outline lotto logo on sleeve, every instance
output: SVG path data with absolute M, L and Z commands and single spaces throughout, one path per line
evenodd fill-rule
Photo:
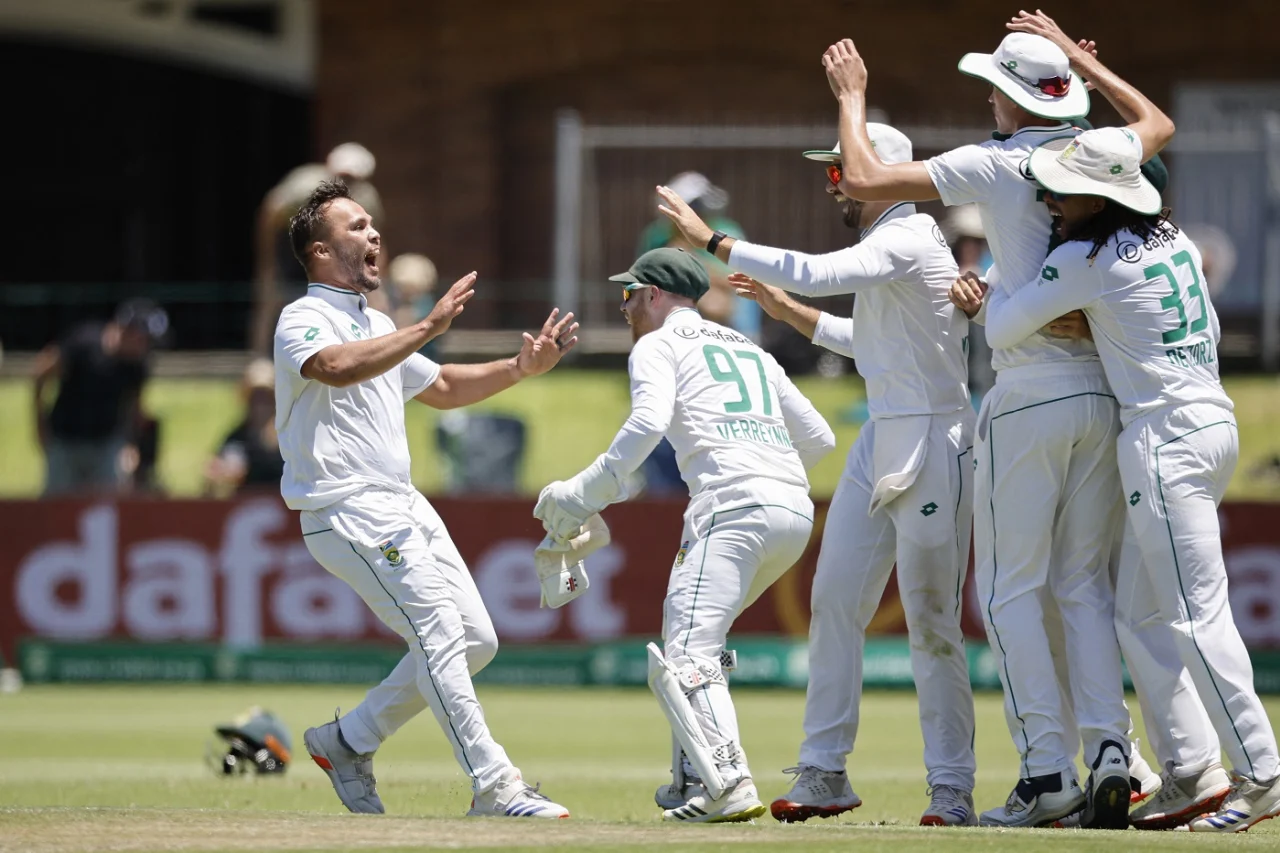
M 391 540 L 388 540 L 378 546 L 380 551 L 383 555 L 389 565 L 393 567 L 398 567 L 403 564 L 403 558 Z
M 1054 266 L 1046 266 L 1042 269 L 1041 278 L 1044 281 L 1053 281 L 1059 278 L 1059 272 Z

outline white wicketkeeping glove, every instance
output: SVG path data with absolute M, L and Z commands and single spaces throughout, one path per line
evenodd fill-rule
M 534 510 L 534 516 L 543 522 L 545 528 L 552 538 L 565 541 L 572 537 L 590 516 L 597 514 L 611 503 L 627 499 L 627 491 L 605 464 L 602 455 L 583 471 L 566 481 L 555 481 L 543 489 Z
M 559 541 L 548 534 L 535 550 L 534 557 L 541 588 L 541 606 L 558 608 L 584 593 L 589 587 L 584 561 L 586 557 L 610 543 L 610 532 L 600 515 L 592 515 L 574 536 L 566 541 Z

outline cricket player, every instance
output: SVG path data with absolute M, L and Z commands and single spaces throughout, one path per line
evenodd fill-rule
M 1028 168 L 1046 191 L 1045 203 L 1057 221 L 1056 231 L 1066 242 L 1050 253 L 1036 279 L 1016 291 L 991 290 L 986 328 L 993 347 L 1011 347 L 1066 311 L 1083 309 L 1122 415 L 1117 455 L 1127 503 L 1128 533 L 1137 543 L 1141 558 L 1120 565 L 1119 586 L 1133 585 L 1136 608 L 1154 613 L 1179 655 L 1231 761 L 1237 779 L 1220 808 L 1189 821 L 1191 831 L 1237 832 L 1280 813 L 1280 755 L 1270 722 L 1255 691 L 1249 657 L 1230 613 L 1217 510 L 1238 459 L 1238 436 L 1232 403 L 1220 384 L 1216 350 L 1221 332 L 1207 291 L 1200 252 L 1178 227 L 1160 216 L 1160 194 L 1139 172 L 1145 139 L 1130 129 L 1106 128 L 1044 145 L 1032 154 Z M 1193 794 L 1203 780 L 1191 778 L 1182 793 Z
M 307 750 L 329 777 L 342 803 L 352 812 L 383 813 L 371 761 L 380 744 L 426 707 L 430 707 L 470 780 L 474 796 L 468 816 L 564 818 L 570 813 L 527 784 L 488 729 L 470 678 L 493 658 L 498 640 L 472 578 L 435 510 L 412 486 L 404 419 L 404 403 L 411 399 L 445 410 L 481 401 L 529 377 L 549 371 L 576 342 L 571 314 L 558 321 L 554 310 L 537 337 L 525 333 L 521 350 L 513 359 L 477 365 L 437 365 L 416 352 L 423 344 L 444 332 L 474 293 L 475 272 L 456 282 L 424 320 L 398 331 L 389 317 L 367 306 L 366 294 L 378 289 L 380 238 L 369 217 L 340 181 L 322 183 L 289 223 L 292 245 L 310 280 L 307 295 L 284 308 L 274 341 L 278 433 L 285 466 L 281 490 L 287 506 L 298 511 L 307 549 L 322 566 L 351 585 L 380 619 L 406 641 L 410 650 L 388 677 L 348 714 L 304 733 Z
M 987 631 L 1005 690 L 1006 720 L 1022 758 L 1020 779 L 1004 805 L 981 814 L 980 824 L 1000 826 L 1043 826 L 1088 807 L 1091 826 L 1126 827 L 1130 788 L 1129 713 L 1124 705 L 1109 560 L 1121 521 L 1114 444 L 1119 428 L 1116 404 L 1091 341 L 1037 335 L 992 355 L 998 384 L 984 399 L 975 442 L 975 550 L 978 591 Z M 960 71 L 991 83 L 990 101 L 1001 138 L 952 150 L 922 163 L 883 164 L 875 155 L 865 130 L 866 70 L 850 39 L 831 46 L 822 59 L 841 110 L 842 193 L 861 200 L 942 200 L 947 206 L 976 202 L 999 274 L 992 287 L 1019 287 L 1039 270 L 1050 241 L 1050 218 L 1024 165 L 1032 150 L 1047 140 L 1076 133 L 1066 121 L 1089 111 L 1083 71 L 1128 122 L 1146 119 L 1153 154 L 1171 138 L 1173 126 L 1152 104 L 1095 60 L 1084 42 L 1071 56 L 1020 18 L 993 54 L 966 54 Z M 1070 698 L 1063 696 L 1044 615 L 1054 606 L 1061 614 Z M 1074 769 L 1075 737 L 1068 736 L 1067 711 L 1073 710 L 1092 773 L 1082 792 Z
M 962 312 L 945 310 L 958 267 L 935 221 L 906 202 L 857 202 L 839 193 L 840 153 L 838 143 L 833 150 L 804 152 L 808 158 L 828 163 L 826 192 L 841 204 L 845 224 L 861 230 L 857 245 L 819 257 L 723 238 L 716 254 L 738 273 L 731 277 L 741 292 L 818 344 L 852 358 L 866 382 L 870 418 L 849 453 L 846 468 L 829 509 L 812 590 L 805 733 L 791 790 L 771 804 L 773 817 L 788 822 L 836 815 L 861 805 L 845 771 L 857 735 L 866 629 L 878 607 L 894 563 L 908 628 L 931 800 L 921 819 L 921 825 L 976 825 L 972 795 L 975 771 L 973 703 L 960 618 L 972 520 L 972 441 L 974 417 L 967 386 L 966 340 L 969 322 Z M 678 196 L 661 187 L 665 212 L 693 245 L 706 245 L 714 233 Z M 911 140 L 891 126 L 869 122 L 866 129 L 877 156 L 887 164 L 911 161 Z M 812 297 L 856 293 L 852 317 L 840 319 L 786 298 L 782 290 Z
M 691 497 L 664 604 L 663 648 L 650 647 L 650 684 L 687 758 L 685 801 L 664 811 L 665 821 L 718 822 L 749 820 L 764 814 L 741 742 L 736 715 L 721 662 L 728 631 L 736 617 L 802 556 L 812 531 L 813 510 L 806 471 L 834 447 L 834 434 L 812 404 L 800 393 L 771 356 L 746 337 L 701 317 L 694 306 L 710 287 L 708 274 L 694 255 L 669 247 L 644 253 L 627 272 L 610 278 L 622 285 L 622 306 L 635 341 L 629 362 L 633 410 L 606 452 L 575 477 L 546 486 L 534 511 L 552 536 L 564 540 L 607 505 L 627 498 L 627 481 L 664 436 L 671 442 Z

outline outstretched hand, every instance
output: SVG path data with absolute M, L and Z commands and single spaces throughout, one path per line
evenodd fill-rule
M 784 320 L 783 315 L 792 301 L 781 289 L 760 282 L 742 273 L 735 272 L 728 276 L 727 280 L 734 288 L 737 295 L 756 302 L 768 316 L 776 320 Z
M 823 54 L 822 61 L 831 89 L 837 98 L 850 94 L 865 92 L 867 81 L 867 73 L 865 65 L 852 40 L 845 38 L 830 46 Z
M 557 322 L 560 310 L 556 307 L 550 313 L 537 337 L 525 332 L 521 349 L 516 358 L 516 366 L 521 375 L 526 377 L 543 374 L 555 367 L 563 355 L 574 347 L 578 342 L 576 334 L 580 324 L 573 322 L 574 314 L 570 312 Z
M 688 204 L 676 193 L 667 186 L 658 186 L 655 190 L 664 203 L 659 205 L 658 210 L 669 219 L 693 247 L 700 248 L 707 246 L 714 232 Z
M 434 337 L 445 332 L 450 327 L 452 320 L 462 313 L 465 305 L 474 295 L 474 285 L 478 275 L 474 270 L 454 283 L 440 299 L 424 321 L 431 329 Z

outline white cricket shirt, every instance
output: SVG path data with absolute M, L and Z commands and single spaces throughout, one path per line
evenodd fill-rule
M 960 273 L 949 248 L 933 217 L 915 212 L 914 204 L 902 203 L 889 208 L 863 233 L 859 244 L 836 252 L 815 256 L 737 241 L 731 248 L 729 266 L 761 281 L 807 297 L 856 293 L 851 320 L 821 314 L 813 342 L 854 359 L 857 370 L 866 383 L 868 409 L 872 418 L 952 413 L 968 405 L 966 346 L 968 319 L 948 301 L 949 288 Z
M 1201 256 L 1195 245 L 1174 225 L 1167 226 L 1162 234 L 1143 241 L 1128 231 L 1118 232 L 1098 253 L 1092 264 L 1086 259 L 1094 244 L 1083 241 L 1066 242 L 1049 255 L 1035 278 L 1013 294 L 991 292 L 987 312 L 987 335 L 993 346 L 1012 346 L 1055 318 L 1075 309 L 1085 310 L 1107 378 L 1121 408 L 1121 421 L 1126 426 L 1137 418 L 1163 407 L 1208 402 L 1231 410 L 1233 405 L 1220 383 L 1217 356 L 1220 327 L 1206 287 Z
M 673 445 L 681 474 L 693 498 L 706 490 L 762 477 L 808 490 L 806 465 L 834 448 L 834 434 L 807 398 L 802 395 L 771 355 L 743 335 L 703 318 L 694 309 L 680 309 L 669 314 L 662 327 L 640 338 L 629 357 L 632 412 L 603 457 L 604 464 L 621 483 L 642 464 L 664 436 Z
M 1052 126 L 1021 129 L 1005 140 L 992 140 L 979 144 L 963 146 L 924 161 L 924 165 L 946 206 L 976 203 L 998 275 L 988 282 L 992 287 L 1009 292 L 1035 279 L 1048 252 L 1053 224 L 1038 184 L 1027 169 L 1032 150 L 1053 139 L 1077 135 L 1080 131 L 1068 123 Z M 1057 361 L 1096 361 L 1097 348 L 1087 340 L 1076 341 L 1050 338 L 1038 333 L 1009 348 L 993 348 L 992 366 L 996 371 L 1011 367 Z
M 369 307 L 363 294 L 312 282 L 306 295 L 285 307 L 278 321 L 274 342 L 276 421 L 280 450 L 285 463 L 281 489 L 286 505 L 297 510 L 318 510 L 366 487 L 378 487 L 406 491 L 412 489 L 403 404 L 436 381 L 441 367 L 417 352 L 384 374 L 342 389 L 301 377 L 301 366 L 313 355 L 330 346 L 394 333 L 395 325 L 387 315 Z

